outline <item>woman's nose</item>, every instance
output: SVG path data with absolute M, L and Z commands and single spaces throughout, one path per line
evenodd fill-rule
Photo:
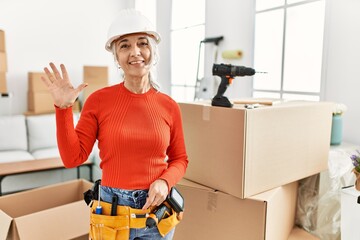
M 135 45 L 136 46 L 132 47 L 131 51 L 131 55 L 134 56 L 139 56 L 141 52 L 139 47 Z

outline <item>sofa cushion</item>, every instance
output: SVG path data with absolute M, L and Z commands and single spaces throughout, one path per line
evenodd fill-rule
M 29 146 L 29 150 L 31 153 L 39 149 L 53 148 L 57 146 L 56 131 L 56 127 L 55 114 L 45 114 L 43 115 L 39 115 L 27 116 L 28 138 Z
M 48 114 L 28 116 L 26 120 L 28 129 L 28 137 L 29 151 L 32 153 L 40 149 L 57 148 L 56 129 L 56 122 L 55 113 L 51 113 L 53 114 Z M 73 118 L 74 116 L 74 125 L 76 125 L 78 121 L 79 115 L 78 113 L 74 113 Z
M 41 149 L 33 151 L 32 154 L 32 156 L 36 159 L 53 158 L 60 158 L 60 156 L 59 151 L 57 147 L 55 147 L 53 148 Z
M 0 151 L 17 150 L 22 150 L 26 151 L 28 148 L 27 135 L 26 124 L 24 115 L 15 115 L 11 116 L 0 116 Z
M 29 152 L 22 150 L 15 150 L 13 151 L 0 151 L 0 163 L 11 162 L 19 161 L 34 160 L 34 158 Z

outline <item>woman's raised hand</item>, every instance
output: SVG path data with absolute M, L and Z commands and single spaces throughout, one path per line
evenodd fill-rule
M 62 63 L 60 66 L 61 74 L 53 63 L 49 63 L 50 66 L 53 72 L 52 74 L 46 66 L 44 69 L 45 74 L 46 72 L 47 78 L 41 77 L 42 80 L 53 97 L 54 103 L 57 107 L 62 108 L 66 108 L 72 106 L 82 90 L 88 85 L 85 83 L 83 83 L 76 88 L 74 88 L 69 79 L 65 66 Z

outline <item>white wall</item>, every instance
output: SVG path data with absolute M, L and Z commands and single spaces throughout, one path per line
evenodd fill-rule
M 116 12 L 126 5 L 126 1 L 108 0 L 104 2 L 93 0 L 78 0 L 74 1 L 70 0 L 55 1 L 39 0 L 2 0 L 0 3 L 0 29 L 4 29 L 6 36 L 6 48 L 8 60 L 8 64 L 7 83 L 9 92 L 13 92 L 12 114 L 22 113 L 27 111 L 27 73 L 30 71 L 42 71 L 45 66 L 51 61 L 57 64 L 64 63 L 67 67 L 72 81 L 76 86 L 82 82 L 83 66 L 90 65 L 109 66 L 110 70 L 110 80 L 119 79 L 115 76 L 117 72 L 111 56 L 104 48 L 108 28 Z
M 343 135 L 345 141 L 357 144 L 360 144 L 360 62 L 360 16 L 359 12 L 360 8 L 360 0 L 328 0 L 327 13 L 327 20 L 329 23 L 327 31 L 325 35 L 326 39 L 325 52 L 326 57 L 325 62 L 325 76 L 326 80 L 325 91 L 325 100 L 343 103 L 348 106 L 348 111 L 344 115 L 344 119 L 343 123 L 344 129 Z
M 105 3 L 93 0 L 81 0 L 73 1 L 69 0 L 57 1 L 35 0 L 30 1 L 22 0 L 1 0 L 0 5 L 0 28 L 5 30 L 6 34 L 9 70 L 7 74 L 9 91 L 14 92 L 13 113 L 21 113 L 26 111 L 27 71 L 40 71 L 50 61 L 66 64 L 73 82 L 77 85 L 82 81 L 82 65 L 107 65 L 110 69 L 110 83 L 115 83 L 119 80 L 111 55 L 104 50 L 107 29 L 115 13 L 123 7 L 134 7 L 134 2 L 130 0 L 123 1 L 109 0 Z M 360 53 L 360 16 L 357 12 L 360 7 L 360 0 L 327 0 L 326 20 L 329 24 L 325 33 L 324 76 L 325 80 L 323 100 L 339 102 L 348 105 L 348 110 L 344 117 L 344 140 L 355 143 L 360 143 L 360 129 L 358 125 L 360 115 L 359 98 L 360 80 L 359 82 L 360 70 L 358 66 Z M 219 56 L 218 61 L 238 65 L 253 66 L 254 25 L 255 1 L 251 0 L 206 0 L 206 37 L 210 37 L 223 35 L 224 39 L 219 46 Z M 161 56 L 158 68 L 159 80 L 165 94 L 170 92 L 170 21 L 171 0 L 158 0 L 157 13 L 158 30 L 162 36 L 162 41 L 159 47 Z M 251 96 L 252 82 L 252 77 L 243 77 L 235 79 L 227 91 L 227 95 L 232 98 Z M 242 49 L 243 53 L 243 59 L 230 61 L 220 58 L 222 50 Z M 207 45 L 205 76 L 211 75 L 211 69 L 214 57 L 213 47 Z
M 234 0 L 224 0 L 220 1 L 216 0 L 206 0 L 206 37 L 211 37 L 224 36 L 224 39 L 220 43 L 218 49 L 218 59 L 217 63 L 226 63 L 236 65 L 241 65 L 249 67 L 253 67 L 254 55 L 253 57 L 254 47 L 254 36 L 255 14 L 255 1 L 251 0 L 244 0 L 240 1 Z M 252 77 L 237 77 L 226 91 L 226 95 L 230 98 L 251 97 L 252 81 Z M 207 44 L 205 57 L 206 61 L 205 72 L 205 76 L 211 76 L 215 49 L 214 45 Z M 224 50 L 235 50 L 240 49 L 243 53 L 243 58 L 235 60 L 222 59 L 221 54 Z M 217 81 L 221 81 L 219 77 Z
M 170 33 L 171 27 L 171 1 L 167 0 L 157 0 L 157 20 L 156 18 L 157 25 L 157 29 L 161 36 L 161 42 L 159 45 L 159 50 L 160 58 L 159 63 L 157 67 L 158 73 L 158 80 L 161 86 L 161 91 L 170 95 L 171 91 L 171 57 L 170 53 L 171 45 Z

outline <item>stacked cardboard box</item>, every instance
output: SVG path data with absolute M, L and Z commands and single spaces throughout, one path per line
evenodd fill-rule
M 11 109 L 12 101 L 11 95 L 8 91 L 6 73 L 8 69 L 7 64 L 7 58 L 5 42 L 5 32 L 2 30 L 0 30 L 0 115 L 11 115 L 12 113 L 12 107 Z
M 46 77 L 46 74 L 41 72 L 29 72 L 28 75 L 28 111 L 34 113 L 47 113 L 54 112 L 54 103 L 53 99 L 51 95 L 48 91 L 44 83 L 42 82 L 41 77 Z
M 92 187 L 92 183 L 85 180 L 75 180 L 61 183 L 0 197 L 0 239 L 20 239 L 24 240 L 29 239 L 45 240 L 52 239 L 73 239 L 88 234 L 89 228 L 89 208 L 83 200 L 83 192 Z
M 84 83 L 87 83 L 88 85 L 83 91 L 83 102 L 86 102 L 85 101 L 89 95 L 95 91 L 104 87 L 108 86 L 108 67 L 104 66 L 84 66 L 83 69 L 83 79 Z
M 7 58 L 5 44 L 5 32 L 2 30 L 0 30 L 0 93 L 6 93 L 7 91 L 6 73 L 7 71 Z
M 207 217 L 202 218 L 201 226 L 212 232 L 206 239 L 217 239 L 215 230 L 230 234 L 227 239 L 269 239 L 284 240 L 288 238 L 294 224 L 294 219 L 297 191 L 292 191 L 298 180 L 320 172 L 326 169 L 330 144 L 332 108 L 333 104 L 322 102 L 305 102 L 290 102 L 250 109 L 246 109 L 243 105 L 236 105 L 232 108 L 212 107 L 209 102 L 179 103 L 182 113 L 185 141 L 190 162 L 185 177 L 187 179 L 207 187 L 217 193 L 235 201 L 222 201 L 207 194 L 208 199 L 202 202 L 206 206 L 215 205 L 219 209 L 229 208 L 233 210 L 227 213 L 228 221 L 220 217 L 211 218 Z M 178 239 L 190 239 L 182 236 L 186 232 L 191 232 L 193 239 L 203 239 L 193 228 L 195 224 L 192 220 L 185 217 L 178 229 L 183 229 L 175 234 Z M 265 224 L 261 225 L 264 235 L 258 235 L 259 231 L 252 231 L 250 227 L 244 229 L 241 233 L 234 230 L 251 219 L 262 220 Z M 280 220 L 270 214 L 273 210 L 282 213 L 284 207 L 287 215 L 282 217 L 290 220 L 291 226 L 271 227 Z M 248 203 L 255 204 L 262 204 L 266 213 L 241 211 Z M 205 190 L 192 190 L 192 194 L 186 194 L 186 205 L 198 204 L 196 198 L 190 197 Z M 288 197 L 277 197 L 280 192 L 286 193 Z M 189 211 L 198 211 L 195 207 L 190 210 L 186 207 L 189 215 Z M 269 198 L 261 198 L 264 196 L 272 196 Z
M 34 114 L 49 113 L 54 112 L 54 103 L 53 99 L 51 95 L 47 89 L 44 83 L 42 82 L 41 77 L 46 77 L 46 74 L 42 72 L 29 72 L 28 75 L 28 114 Z M 80 111 L 79 101 L 76 101 L 73 107 L 73 111 L 76 112 Z
M 174 240 L 197 239 L 216 240 L 220 239 L 259 240 L 283 240 L 287 239 L 293 227 L 295 214 L 297 190 L 297 181 L 267 192 L 245 199 L 241 199 L 233 196 L 195 183 L 184 179 L 176 186 L 185 199 L 185 205 L 184 218 L 176 228 Z

